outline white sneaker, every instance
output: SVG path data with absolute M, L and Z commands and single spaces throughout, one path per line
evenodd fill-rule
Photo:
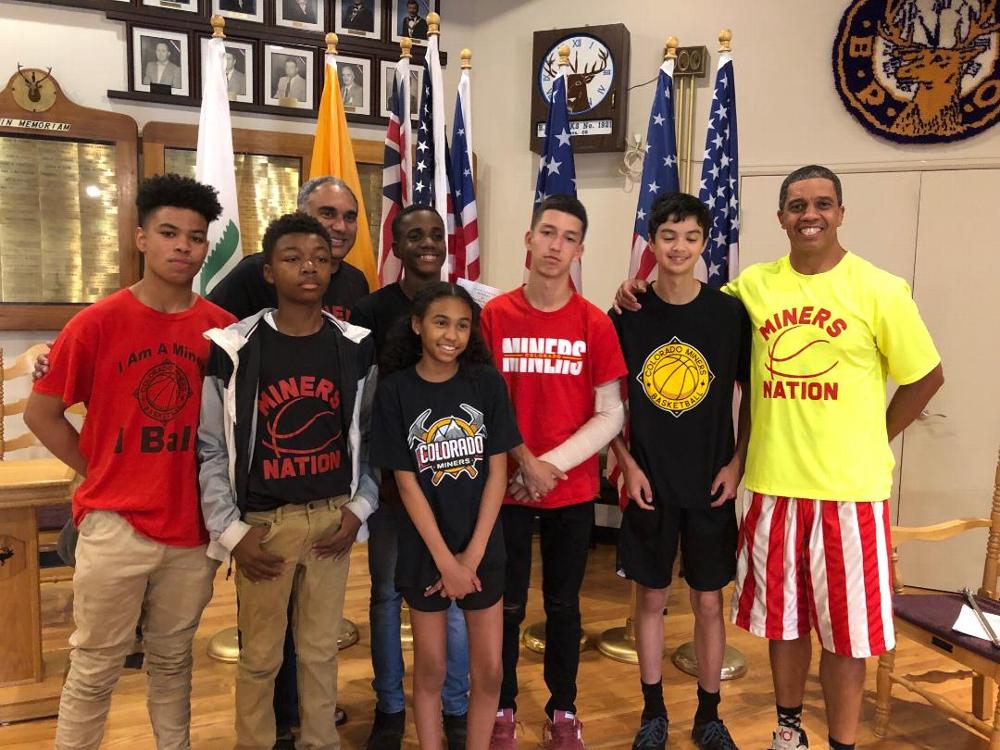
M 769 750 L 808 750 L 809 746 L 808 738 L 804 730 L 778 726 L 773 733 L 772 740 Z

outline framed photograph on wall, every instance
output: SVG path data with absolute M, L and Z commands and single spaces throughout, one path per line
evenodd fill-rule
M 403 37 L 410 37 L 415 44 L 426 45 L 428 28 L 426 19 L 429 12 L 437 10 L 438 4 L 437 0 L 391 0 L 389 20 L 391 31 L 390 40 L 397 43 Z
M 309 49 L 265 44 L 263 52 L 264 104 L 274 106 L 313 109 L 314 105 L 315 74 L 314 51 Z
M 230 101 L 249 103 L 253 103 L 254 85 L 254 47 L 252 43 L 233 40 L 226 38 L 224 42 L 225 50 L 225 68 L 229 97 Z M 201 49 L 202 70 L 204 70 L 207 52 L 208 36 L 200 39 Z
M 133 27 L 132 50 L 133 74 L 133 90 L 148 93 L 186 96 L 190 95 L 189 82 L 190 63 L 187 33 L 137 27 Z
M 199 12 L 199 0 L 142 0 L 142 6 L 164 8 L 195 13 Z
M 212 13 L 220 15 L 224 17 L 260 23 L 263 23 L 264 0 L 212 0 Z
M 395 67 L 397 61 L 381 60 L 380 65 L 379 112 L 381 117 L 389 118 L 389 100 L 391 95 L 392 83 Z M 410 67 L 410 115 L 412 121 L 417 121 L 419 117 L 420 94 L 422 89 L 422 82 L 423 68 L 411 62 Z
M 335 33 L 374 39 L 382 39 L 382 15 L 381 0 L 333 0 L 335 12 Z
M 275 25 L 315 31 L 323 31 L 325 27 L 325 0 L 276 0 L 276 8 Z
M 337 67 L 341 94 L 345 112 L 349 114 L 366 115 L 371 115 L 372 84 L 371 67 L 371 60 L 365 58 L 337 55 Z

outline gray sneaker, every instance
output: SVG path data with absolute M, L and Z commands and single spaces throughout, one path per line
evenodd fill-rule
M 773 733 L 772 740 L 769 750 L 808 750 L 809 746 L 808 738 L 804 730 L 778 726 Z

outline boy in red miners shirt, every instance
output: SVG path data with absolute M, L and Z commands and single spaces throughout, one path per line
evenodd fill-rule
M 192 641 L 203 609 L 210 600 L 217 563 L 206 556 L 207 535 L 200 514 L 195 449 L 203 374 L 210 346 L 202 332 L 232 322 L 234 317 L 192 292 L 192 284 L 208 252 L 207 227 L 222 212 L 213 188 L 176 175 L 164 175 L 144 181 L 137 198 L 139 222 L 135 244 L 146 259 L 143 279 L 78 313 L 54 342 L 49 373 L 36 383 L 24 415 L 26 424 L 52 453 L 85 477 L 73 499 L 73 520 L 79 530 L 74 581 L 74 620 L 71 661 L 61 697 L 55 744 L 57 748 L 98 748 L 112 694 L 141 617 L 148 672 L 149 713 L 158 747 L 189 747 Z M 80 401 L 88 407 L 81 433 L 65 419 L 65 409 Z
M 528 284 L 493 300 L 483 309 L 481 331 L 509 388 L 523 444 L 512 452 L 521 470 L 511 483 L 500 514 L 507 556 L 504 616 L 503 659 L 504 672 L 499 707 L 491 748 L 505 750 L 515 747 L 516 675 L 520 624 L 524 620 L 531 565 L 531 541 L 534 516 L 539 516 L 543 565 L 543 597 L 546 619 L 545 680 L 551 694 L 545 709 L 549 718 L 543 729 L 543 748 L 583 748 L 582 729 L 575 707 L 580 632 L 579 593 L 584 574 L 594 515 L 593 501 L 599 491 L 598 451 L 619 432 L 625 420 L 619 381 L 627 370 L 612 322 L 603 312 L 573 291 L 570 282 L 570 264 L 582 254 L 587 222 L 585 209 L 575 197 L 561 195 L 548 197 L 536 209 L 524 241 L 532 256 Z

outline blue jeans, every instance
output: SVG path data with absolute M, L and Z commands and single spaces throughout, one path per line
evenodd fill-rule
M 400 637 L 402 595 L 396 591 L 394 583 L 398 537 L 396 513 L 405 512 L 400 506 L 384 502 L 367 520 L 370 536 L 368 542 L 368 558 L 371 583 L 370 616 L 372 665 L 374 677 L 371 683 L 377 698 L 376 708 L 383 713 L 399 713 L 405 709 L 403 686 L 404 667 Z M 447 656 L 447 671 L 442 693 L 442 711 L 448 715 L 463 715 L 468 711 L 469 674 L 466 624 L 461 610 L 453 603 L 448 611 Z

